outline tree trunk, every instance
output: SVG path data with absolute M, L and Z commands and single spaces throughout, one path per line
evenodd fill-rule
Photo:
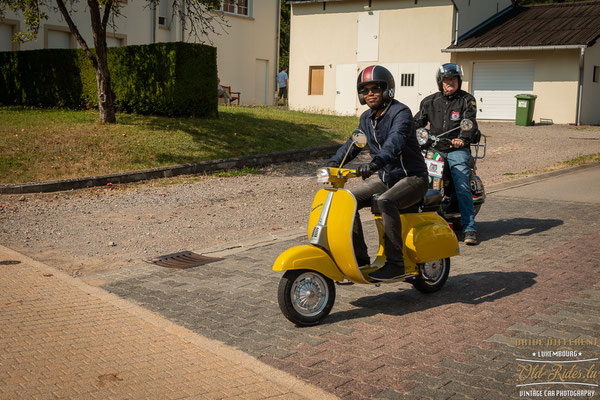
M 101 50 L 97 46 L 98 66 L 96 69 L 96 75 L 97 83 L 99 119 L 101 122 L 112 123 L 116 122 L 114 99 L 114 94 L 111 88 L 110 71 L 109 73 L 106 48 Z

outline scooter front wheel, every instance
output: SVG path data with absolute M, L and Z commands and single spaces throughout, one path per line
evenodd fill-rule
M 278 289 L 278 300 L 279 306 L 284 316 L 290 321 L 299 326 L 309 326 L 317 324 L 330 313 L 334 303 L 336 294 L 333 281 L 318 272 L 310 270 L 290 270 L 285 272 L 280 281 Z
M 450 269 L 450 258 L 446 258 L 444 259 L 440 259 L 425 263 L 419 265 L 419 275 L 411 282 L 418 291 L 425 293 L 432 293 L 441 289 L 447 280 Z

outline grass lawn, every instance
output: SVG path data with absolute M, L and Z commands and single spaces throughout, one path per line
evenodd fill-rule
M 0 184 L 40 181 L 87 176 L 239 156 L 305 148 L 345 141 L 358 124 L 358 118 L 303 113 L 273 108 L 219 107 L 220 119 L 172 118 L 126 114 L 117 114 L 117 124 L 104 124 L 97 122 L 97 111 L 79 111 L 14 107 L 0 107 Z

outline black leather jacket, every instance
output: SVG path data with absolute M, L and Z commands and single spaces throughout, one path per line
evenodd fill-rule
M 382 163 L 383 167 L 379 171 L 379 178 L 390 188 L 401 179 L 408 176 L 427 176 L 427 169 L 417 141 L 412 113 L 408 107 L 397 100 L 393 100 L 379 118 L 375 118 L 375 112 L 367 109 L 360 117 L 359 128 L 366 134 L 368 146 L 372 157 Z M 352 137 L 345 144 L 340 147 L 335 155 L 329 162 L 340 164 L 349 146 L 352 146 L 345 163 L 356 157 L 362 149 L 352 145 Z
M 473 123 L 473 128 L 469 131 L 462 131 L 459 129 L 444 136 L 449 139 L 458 138 L 462 139 L 465 143 L 465 148 L 469 149 L 469 146 L 475 134 L 478 130 L 476 119 L 477 108 L 475 98 L 470 94 L 462 90 L 458 90 L 454 95 L 447 96 L 440 92 L 435 93 L 427 97 L 421 102 L 419 111 L 415 117 L 416 128 L 426 127 L 427 123 L 430 123 L 430 132 L 436 136 L 442 133 L 459 126 L 462 119 L 469 118 Z M 447 152 L 457 150 L 456 148 L 450 148 L 447 143 L 439 142 L 436 148 L 443 152 Z

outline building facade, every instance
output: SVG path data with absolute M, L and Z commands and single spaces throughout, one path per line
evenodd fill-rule
M 389 68 L 396 80 L 396 99 L 407 104 L 415 114 L 421 99 L 438 90 L 435 80 L 436 67 L 447 62 L 455 62 L 464 69 L 464 88 L 475 96 L 478 103 L 478 119 L 515 120 L 517 94 L 533 94 L 537 96 L 533 117 L 537 122 L 600 124 L 600 57 L 600 45 L 595 44 L 600 34 L 600 0 L 569 3 L 520 6 L 514 1 L 432 0 L 334 0 L 325 1 L 298 0 L 289 2 L 292 6 L 290 57 L 290 108 L 348 115 L 360 114 L 366 107 L 359 105 L 356 93 L 356 77 L 361 69 L 374 63 Z
M 440 51 L 453 43 L 456 38 L 512 4 L 510 0 L 486 2 L 479 1 L 421 0 L 341 0 L 337 1 L 290 1 L 292 8 L 290 39 L 290 92 L 289 104 L 292 109 L 349 115 L 360 114 L 366 107 L 359 104 L 356 93 L 356 78 L 359 71 L 369 65 L 376 64 L 383 65 L 391 71 L 396 81 L 396 98 L 410 107 L 415 114 L 421 99 L 438 90 L 435 80 L 436 69 L 442 64 L 451 61 L 451 55 Z

